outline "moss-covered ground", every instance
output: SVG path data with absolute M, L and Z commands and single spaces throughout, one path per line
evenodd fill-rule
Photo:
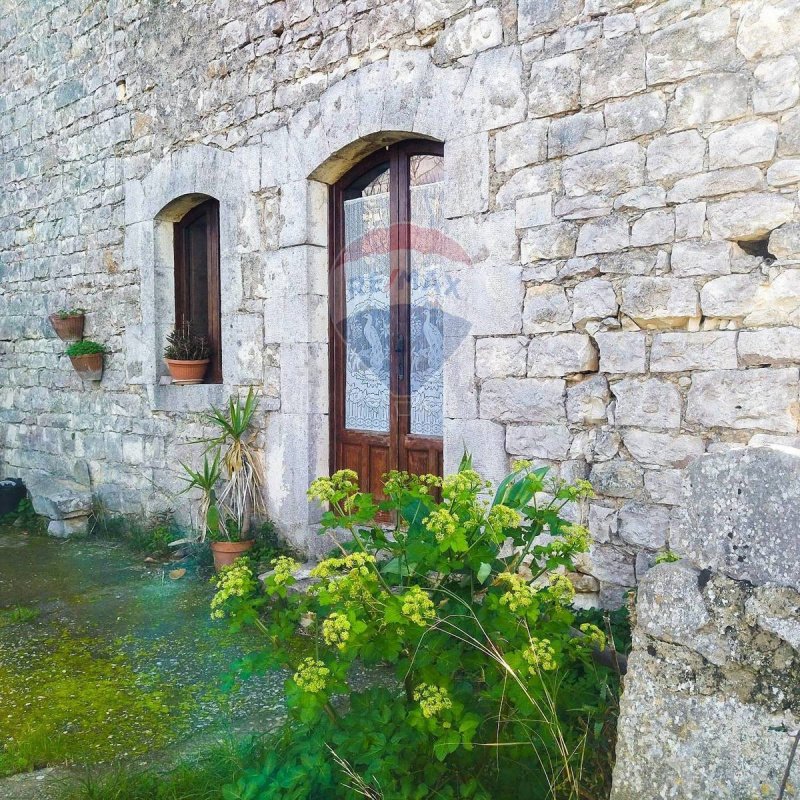
M 116 764 L 145 765 L 182 746 L 182 742 L 214 732 L 269 729 L 281 715 L 282 675 L 253 680 L 224 694 L 219 684 L 231 663 L 250 647 L 245 633 L 233 637 L 209 617 L 208 604 L 212 591 L 207 578 L 190 571 L 176 581 L 168 575 L 174 565 L 145 563 L 121 544 L 88 540 L 63 542 L 0 526 L 0 776 L 56 765 L 113 769 Z

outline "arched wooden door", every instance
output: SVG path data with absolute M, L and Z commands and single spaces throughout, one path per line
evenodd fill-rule
M 443 151 L 440 143 L 413 140 L 379 150 L 351 170 L 331 190 L 330 336 L 331 378 L 331 469 L 351 468 L 359 474 L 362 488 L 381 497 L 381 475 L 392 469 L 442 474 L 442 376 L 444 345 L 440 295 L 442 261 L 440 251 L 443 190 Z

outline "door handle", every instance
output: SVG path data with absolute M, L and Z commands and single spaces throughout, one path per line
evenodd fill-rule
M 405 376 L 404 368 L 405 364 L 404 354 L 405 348 L 405 337 L 401 334 L 395 337 L 394 352 L 400 354 L 398 361 L 398 377 L 400 381 L 403 381 Z

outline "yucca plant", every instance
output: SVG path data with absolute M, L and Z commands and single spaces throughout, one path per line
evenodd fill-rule
M 204 455 L 204 460 L 202 470 L 196 471 L 181 461 L 181 465 L 186 474 L 183 478 L 187 484 L 182 493 L 187 492 L 195 488 L 201 490 L 202 494 L 200 505 L 200 541 L 204 541 L 207 536 L 213 537 L 221 532 L 226 531 L 216 491 L 221 478 L 221 456 L 218 449 L 210 462 L 208 451 Z M 184 539 L 170 543 L 174 545 L 183 544 L 189 540 Z
M 250 530 L 253 513 L 266 513 L 263 497 L 263 490 L 266 480 L 259 454 L 253 445 L 250 436 L 250 426 L 258 404 L 257 398 L 251 386 L 243 402 L 239 396 L 231 397 L 225 410 L 214 408 L 204 419 L 217 430 L 217 435 L 200 441 L 207 445 L 207 452 L 216 449 L 221 455 L 221 463 L 224 468 L 226 482 L 218 498 L 219 506 L 230 512 L 240 539 L 245 541 Z

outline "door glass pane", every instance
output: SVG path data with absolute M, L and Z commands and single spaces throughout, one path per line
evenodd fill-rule
M 344 264 L 346 332 L 345 355 L 345 427 L 349 429 L 389 433 L 390 414 L 390 258 L 389 237 L 390 215 L 389 192 L 389 164 L 384 164 L 367 174 L 345 192 L 344 207 L 345 249 Z
M 442 263 L 441 232 L 443 221 L 443 158 L 431 155 L 415 155 L 410 158 L 410 194 L 411 217 L 410 236 L 410 433 L 433 437 L 441 437 L 443 432 L 443 316 L 441 305 Z
M 188 268 L 186 272 L 188 283 L 188 316 L 192 330 L 197 335 L 208 338 L 209 332 L 208 305 L 208 264 L 207 241 L 207 222 L 205 217 L 200 217 L 187 228 L 185 232 L 187 246 L 185 255 Z

